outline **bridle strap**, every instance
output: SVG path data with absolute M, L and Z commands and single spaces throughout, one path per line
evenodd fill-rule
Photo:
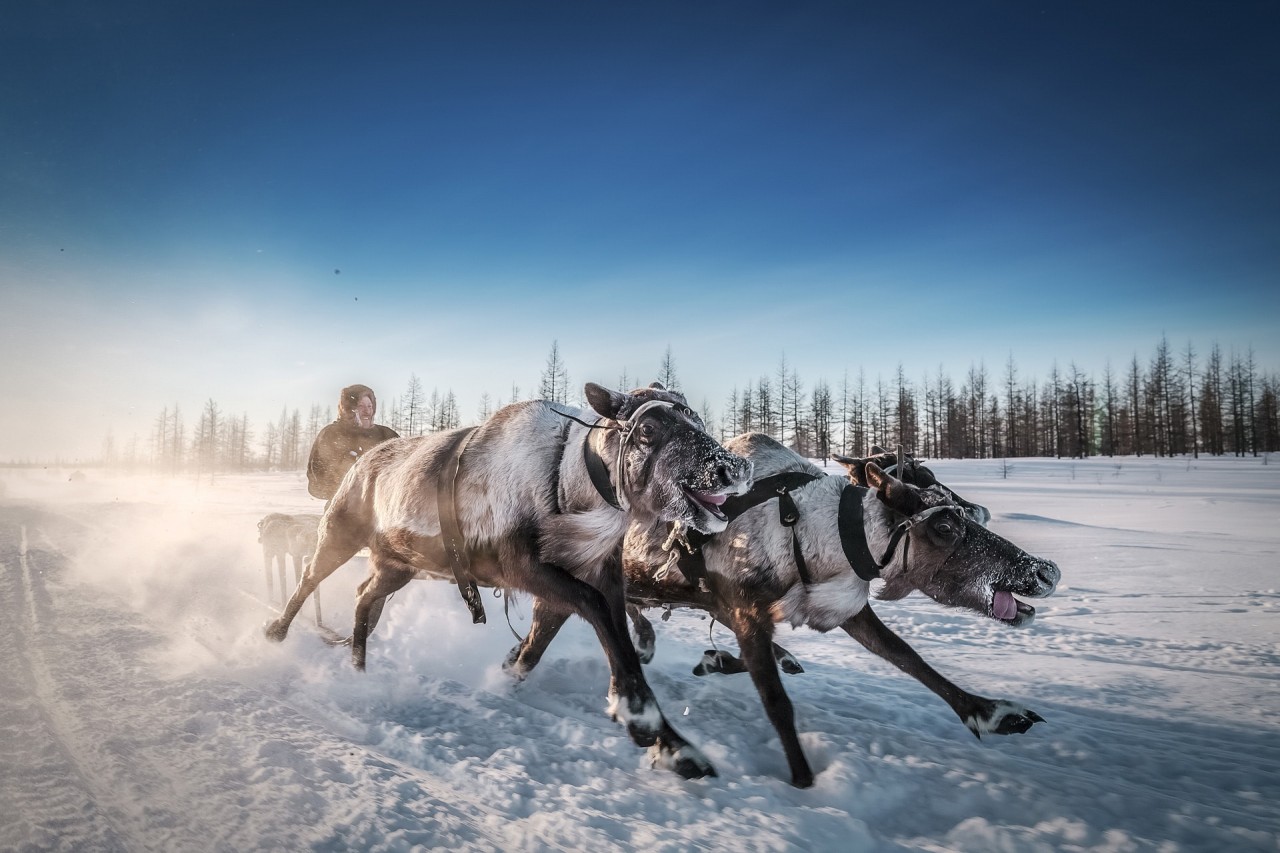
M 615 509 L 622 510 L 609 470 L 601 455 L 596 449 L 592 440 L 593 432 L 588 430 L 583 442 L 583 456 L 589 477 L 593 485 L 602 498 Z M 595 423 L 600 423 L 598 418 Z
M 618 450 L 615 477 L 615 493 L 618 501 L 623 511 L 628 512 L 630 508 L 630 502 L 627 493 L 627 484 L 629 468 L 626 464 L 625 454 L 641 416 L 650 410 L 658 407 L 675 408 L 676 404 L 665 400 L 648 400 L 640 405 L 625 421 L 621 421 L 621 432 Z
M 897 524 L 890 534 L 889 541 L 881 558 L 877 561 L 871 553 L 864 528 L 863 500 L 869 489 L 848 483 L 842 492 L 838 514 L 838 527 L 842 548 L 848 561 L 858 577 L 868 582 L 880 577 L 882 570 L 890 564 L 900 543 L 902 547 L 901 563 L 905 566 L 908 556 L 910 539 L 907 535 L 912 527 L 935 512 L 955 508 L 946 506 L 931 507 L 907 518 Z
M 731 522 L 751 508 L 774 498 L 786 497 L 791 505 L 791 510 L 795 510 L 794 501 L 790 500 L 788 493 L 825 476 L 793 471 L 788 471 L 755 480 L 751 488 L 746 494 L 728 496 L 720 508 Z
M 648 400 L 643 403 L 625 420 L 618 419 L 618 426 L 600 425 L 601 417 L 590 425 L 583 444 L 584 460 L 592 483 L 603 499 L 614 508 L 624 512 L 629 512 L 630 504 L 626 495 L 628 471 L 625 454 L 639 418 L 648 411 L 657 407 L 675 408 L 676 404 L 666 400 Z M 599 451 L 595 449 L 592 439 L 592 429 L 619 430 L 620 437 L 615 467 L 612 475 Z

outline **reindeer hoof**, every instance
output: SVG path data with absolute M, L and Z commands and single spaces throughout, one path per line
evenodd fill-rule
M 1035 712 L 1020 705 L 1002 700 L 991 702 L 983 711 L 968 718 L 965 722 L 973 734 L 980 739 L 983 734 L 992 734 L 1005 735 L 1026 733 L 1036 723 L 1044 723 L 1045 719 Z
M 627 727 L 628 735 L 637 746 L 644 747 L 653 747 L 657 741 L 657 734 L 648 727 L 632 722 L 628 722 Z
M 671 770 L 686 780 L 718 776 L 710 761 L 692 745 L 686 743 L 674 749 L 668 744 L 659 743 L 653 746 L 650 753 L 653 766 Z
M 700 661 L 695 666 L 691 672 L 696 676 L 703 676 L 714 673 L 724 673 L 722 657 L 723 653 L 715 650 L 706 650 Z
M 636 745 L 643 747 L 653 746 L 666 725 L 660 710 L 654 700 L 635 697 L 622 698 L 615 693 L 610 693 L 607 711 L 612 719 L 625 725 L 629 736 Z
M 777 657 L 777 662 L 782 672 L 789 675 L 801 674 L 805 671 L 800 663 L 794 656 L 788 652 Z
M 748 671 L 746 665 L 738 658 L 724 651 L 716 650 L 705 650 L 701 661 L 693 668 L 692 672 L 696 677 L 714 673 L 725 674 L 734 674 Z
M 650 664 L 654 657 L 656 649 L 654 643 L 646 644 L 638 641 L 635 645 L 641 663 L 645 665 Z
M 264 634 L 266 638 L 275 642 L 281 642 L 286 638 L 289 626 L 286 624 L 282 624 L 278 619 L 267 623 L 264 629 Z
M 502 670 L 515 680 L 519 682 L 524 681 L 529 672 L 529 668 L 519 662 L 519 658 L 522 646 L 518 645 L 510 650 L 502 664 Z

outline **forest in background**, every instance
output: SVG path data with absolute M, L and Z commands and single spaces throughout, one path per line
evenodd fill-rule
M 1045 380 L 1021 378 L 1013 355 L 995 375 L 983 364 L 972 365 L 958 382 L 940 366 L 935 374 L 912 381 L 900 367 L 890 379 L 845 371 L 835 385 L 822 377 L 808 384 L 782 355 L 775 370 L 729 390 L 717 410 L 707 401 L 694 401 L 712 433 L 722 439 L 751 430 L 767 433 L 808 457 L 863 454 L 871 444 L 902 445 L 921 458 L 976 458 L 1213 455 L 1256 455 L 1280 450 L 1280 420 L 1277 409 L 1280 374 L 1258 369 L 1252 349 L 1225 354 L 1216 342 L 1202 360 L 1191 343 L 1176 352 L 1163 337 L 1145 362 L 1136 355 L 1119 370 L 1108 364 L 1099 378 L 1082 371 L 1071 361 L 1064 370 L 1055 363 Z M 151 433 L 121 443 L 108 433 L 96 464 L 133 470 L 199 474 L 303 469 L 315 434 L 334 417 L 332 406 L 311 405 L 307 413 L 284 406 L 278 418 L 254 429 L 247 415 L 229 416 L 210 398 L 189 424 L 177 403 L 157 413 Z M 454 390 L 426 392 L 421 378 L 412 373 L 402 393 L 389 399 L 381 394 L 377 420 L 410 437 L 482 422 L 503 405 L 526 398 L 573 402 L 582 390 L 572 385 L 557 342 L 553 342 L 535 392 L 525 396 L 514 383 L 504 397 L 483 393 L 473 417 L 462 416 Z M 672 349 L 668 347 L 653 378 L 672 389 L 681 389 Z M 630 388 L 650 382 L 622 373 L 616 387 Z

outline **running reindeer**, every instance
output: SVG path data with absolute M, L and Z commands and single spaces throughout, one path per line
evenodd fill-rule
M 866 474 L 867 464 L 874 464 L 886 473 L 897 477 L 906 483 L 926 490 L 925 498 L 932 506 L 945 501 L 959 507 L 973 521 L 985 527 L 991 519 L 991 512 L 984 506 L 968 501 L 940 482 L 931 470 L 909 454 L 904 454 L 900 465 L 897 453 L 873 445 L 867 457 L 851 457 L 835 454 L 830 457 L 845 467 L 850 483 L 870 489 Z M 723 649 L 707 650 L 692 671 L 695 675 L 748 673 L 746 663 Z M 628 602 L 628 614 L 635 630 L 637 649 L 643 663 L 650 663 L 655 652 L 656 635 L 652 625 L 643 614 L 641 603 Z M 780 669 L 787 674 L 798 674 L 805 671 L 795 656 L 775 642 L 772 650 Z M 797 472 L 800 482 L 806 482 L 809 475 Z M 684 558 L 686 562 L 698 560 L 696 553 Z M 765 489 L 752 489 L 756 495 L 764 495 Z
M 660 523 L 636 521 L 627 533 L 624 555 L 628 599 L 636 605 L 690 607 L 707 612 L 734 630 L 745 662 L 784 748 L 794 785 L 807 788 L 815 779 L 796 734 L 793 706 L 781 682 L 772 641 L 775 623 L 787 622 L 825 632 L 837 626 L 874 653 L 893 663 L 941 697 L 975 735 L 1022 733 L 1043 719 L 1032 710 L 1010 701 L 988 699 L 965 691 L 935 671 L 903 640 L 882 623 L 869 605 L 870 580 L 882 578 L 881 599 L 898 599 L 917 589 L 944 605 L 964 607 L 1009 625 L 1028 624 L 1036 610 L 1014 596 L 1037 598 L 1052 594 L 1061 575 L 1054 562 L 1034 557 L 981 526 L 941 488 L 916 487 L 886 473 L 872 461 L 861 469 L 870 489 L 829 475 L 766 435 L 746 434 L 730 440 L 725 447 L 753 461 L 757 483 L 746 496 L 728 499 L 722 508 L 732 520 L 725 534 L 704 538 L 694 555 L 665 552 L 673 544 Z M 564 619 L 536 602 L 529 634 L 508 658 L 529 665 L 539 660 Z
M 267 637 L 282 641 L 301 606 L 321 581 L 364 546 L 370 547 L 370 574 L 358 588 L 351 645 L 354 666 L 364 670 L 370 622 L 386 597 L 420 573 L 456 580 L 475 621 L 485 621 L 477 586 L 522 590 L 563 619 L 574 613 L 590 623 L 602 644 L 611 672 L 609 712 L 624 723 L 635 744 L 652 747 L 653 762 L 689 778 L 715 774 L 710 762 L 670 726 L 658 707 L 627 629 L 622 568 L 622 542 L 630 520 L 656 525 L 677 522 L 708 535 L 723 530 L 728 522 L 719 507 L 731 496 L 749 491 L 752 464 L 715 443 L 683 396 L 657 385 L 623 394 L 588 382 L 584 391 L 594 414 L 537 400 L 504 406 L 480 427 L 384 442 L 363 455 L 343 481 L 322 518 L 317 552 L 279 619 L 266 626 Z

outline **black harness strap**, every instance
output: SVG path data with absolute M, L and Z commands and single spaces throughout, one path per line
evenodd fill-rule
M 729 496 L 721 506 L 721 510 L 731 522 L 748 510 L 775 497 L 786 497 L 792 513 L 796 514 L 794 501 L 787 497 L 788 493 L 820 478 L 826 475 L 816 475 L 803 472 L 789 471 L 763 478 L 754 481 L 751 489 L 745 495 Z
M 798 536 L 795 530 L 795 526 L 798 521 L 798 509 L 788 490 L 780 492 L 779 499 L 779 521 L 782 526 L 791 530 L 793 556 L 800 579 L 806 587 L 812 585 L 812 579 L 808 571 Z
M 756 480 L 747 494 L 728 497 L 721 506 L 721 510 L 731 522 L 752 508 L 775 498 L 779 498 L 779 521 L 786 527 L 792 528 L 798 520 L 798 510 L 790 492 L 824 476 L 801 472 L 789 471 Z M 707 572 L 702 547 L 712 536 L 691 529 L 686 535 L 690 551 L 679 555 L 678 567 L 683 575 L 695 585 L 706 578 Z M 793 550 L 802 581 L 808 585 L 810 580 L 800 547 L 793 530 Z
M 863 516 L 863 500 L 869 489 L 850 484 L 845 486 L 841 494 L 838 515 L 839 538 L 847 560 L 859 578 L 868 582 L 880 576 L 881 567 L 871 554 L 866 540 Z
M 584 438 L 583 445 L 583 456 L 589 476 L 593 485 L 604 500 L 616 509 L 622 509 L 612 482 L 609 471 L 602 457 L 595 448 L 592 440 L 593 432 L 589 430 Z
M 437 498 L 442 542 L 460 592 L 472 615 L 473 623 L 485 623 L 486 618 L 478 587 L 469 570 L 469 556 L 466 551 L 462 532 L 458 521 L 456 502 L 456 484 L 463 453 L 475 431 L 471 428 L 459 434 L 445 463 L 444 473 L 438 483 Z
M 912 518 L 900 523 L 891 532 L 889 544 L 881 561 L 877 561 L 870 552 L 864 526 L 863 500 L 869 489 L 849 483 L 842 492 L 838 512 L 838 527 L 842 548 L 848 561 L 860 579 L 868 582 L 880 577 L 881 571 L 890 560 L 898 545 L 910 528 Z M 908 544 L 903 544 L 905 563 Z

